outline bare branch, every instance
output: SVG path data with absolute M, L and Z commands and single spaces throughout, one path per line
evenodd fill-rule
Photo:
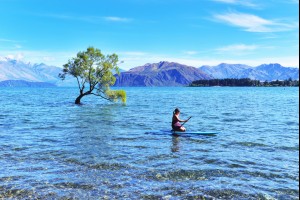
M 113 102 L 113 100 L 109 98 L 105 97 L 100 94 L 90 93 L 93 95 L 98 96 L 105 99 L 110 101 Z
M 77 80 L 78 85 L 80 92 L 82 91 L 81 84 L 80 86 L 79 78 L 76 76 L 75 76 Z

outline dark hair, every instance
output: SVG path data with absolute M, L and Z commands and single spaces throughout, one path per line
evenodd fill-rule
M 180 112 L 180 111 L 177 107 L 173 112 L 173 114 Z

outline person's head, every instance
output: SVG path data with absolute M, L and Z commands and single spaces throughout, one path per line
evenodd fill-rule
M 180 112 L 181 111 L 177 108 L 176 108 L 173 113 L 174 114 L 179 114 Z

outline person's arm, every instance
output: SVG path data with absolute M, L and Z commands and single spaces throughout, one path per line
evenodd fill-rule
M 178 120 L 181 122 L 185 122 L 190 121 L 188 120 L 192 117 L 188 118 L 187 120 Z
M 189 120 L 182 120 L 177 117 L 179 116 L 175 116 L 179 122 L 187 122 Z

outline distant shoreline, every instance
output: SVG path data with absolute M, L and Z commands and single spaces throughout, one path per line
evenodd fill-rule
M 36 87 L 40 88 L 51 87 L 57 87 L 56 85 L 51 83 L 45 82 L 33 82 L 22 80 L 8 80 L 4 81 L 0 81 L 0 87 Z
M 191 87 L 299 87 L 299 80 L 294 80 L 290 79 L 286 80 L 266 81 L 263 82 L 258 80 L 252 80 L 248 78 L 237 79 L 231 78 L 232 79 L 229 78 L 225 79 L 221 79 L 201 80 L 194 81 L 188 86 Z

